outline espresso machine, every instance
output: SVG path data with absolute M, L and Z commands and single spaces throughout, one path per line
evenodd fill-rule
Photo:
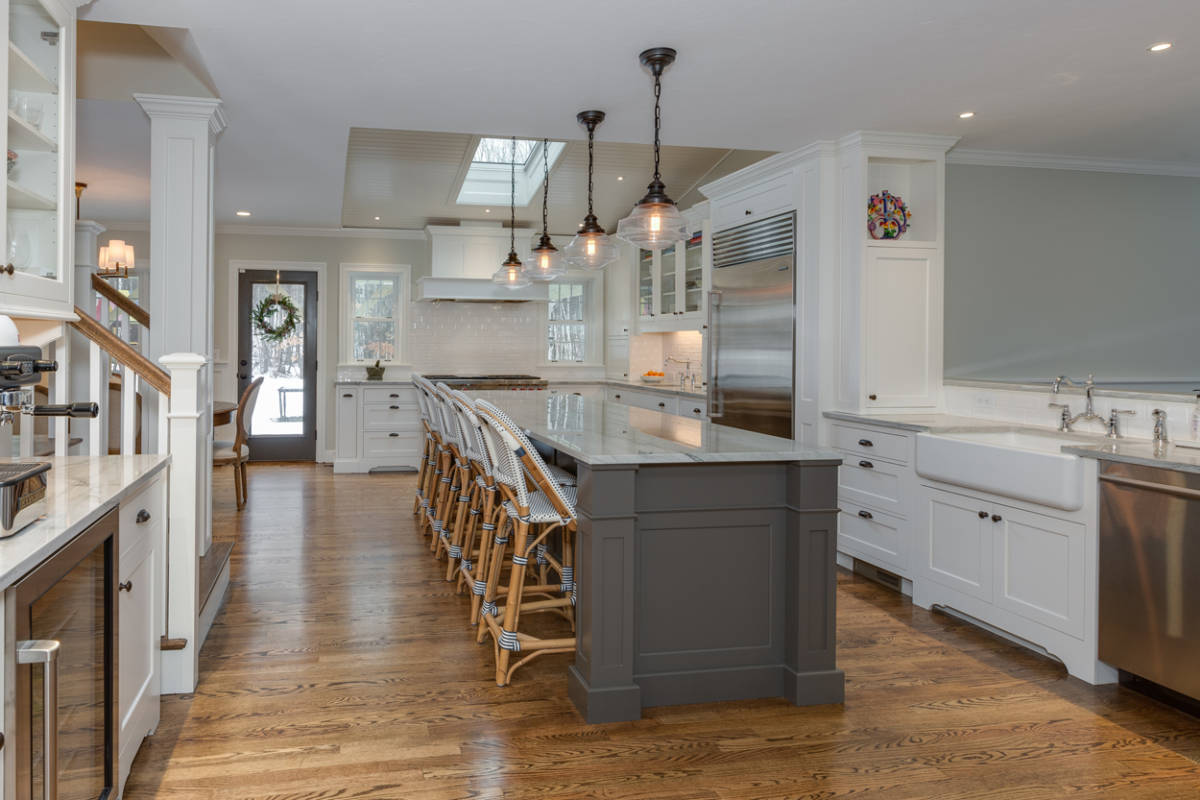
M 93 402 L 52 405 L 37 405 L 33 386 L 40 382 L 41 374 L 58 370 L 57 362 L 42 360 L 40 348 L 25 346 L 0 346 L 0 425 L 11 424 L 18 413 L 33 417 L 48 416 L 82 418 L 95 418 L 99 413 L 98 405 Z M 0 538 L 11 536 L 41 517 L 44 512 L 47 479 L 46 474 L 52 466 L 48 462 L 30 463 L 0 463 Z

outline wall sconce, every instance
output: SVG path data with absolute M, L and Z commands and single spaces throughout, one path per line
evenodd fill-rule
M 135 266 L 135 259 L 134 246 L 126 244 L 123 240 L 111 240 L 107 246 L 100 247 L 98 259 L 98 276 L 107 279 L 128 277 L 130 269 Z

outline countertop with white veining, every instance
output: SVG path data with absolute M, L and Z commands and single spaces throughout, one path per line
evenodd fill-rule
M 114 455 L 100 457 L 74 456 L 37 459 L 1 459 L 3 463 L 38 461 L 51 463 L 53 468 L 48 472 L 45 517 L 33 523 L 14 535 L 0 540 L 0 588 L 6 588 L 67 543 L 123 500 L 138 490 L 154 475 L 165 469 L 170 460 L 168 455 Z
M 1200 449 L 1169 443 L 1164 447 L 1157 447 L 1152 441 L 1141 439 L 1122 439 L 1091 446 L 1072 446 L 1064 447 L 1064 452 L 1105 461 L 1112 461 L 1196 473 L 1200 473 Z
M 840 464 L 841 456 L 831 451 L 803 447 L 790 440 L 715 424 L 705 419 L 690 418 L 633 407 L 624 403 L 609 401 L 595 393 L 584 394 L 510 391 L 472 391 L 472 396 L 490 401 L 505 411 L 534 439 L 583 462 L 594 465 L 808 461 Z
M 997 420 L 932 413 L 886 414 L 880 415 L 838 411 L 827 411 L 822 414 L 828 419 L 912 432 L 946 432 L 956 430 L 984 428 L 1005 429 L 1015 427 L 1029 427 Z

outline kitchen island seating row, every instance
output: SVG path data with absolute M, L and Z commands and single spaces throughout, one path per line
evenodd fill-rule
M 444 576 L 470 598 L 469 618 L 478 642 L 491 641 L 497 685 L 507 686 L 520 666 L 543 654 L 575 652 L 566 674 L 568 695 L 589 723 L 638 719 L 644 707 L 780 696 L 799 706 L 843 701 L 844 677 L 836 667 L 835 568 L 838 456 L 785 439 L 629 406 L 584 393 L 482 391 L 467 395 L 413 376 L 425 436 L 413 510 L 433 556 L 444 561 Z M 542 614 L 542 625 L 528 626 L 532 614 Z

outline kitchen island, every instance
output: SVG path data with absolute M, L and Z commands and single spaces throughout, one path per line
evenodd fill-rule
M 797 705 L 837 703 L 844 699 L 844 676 L 835 663 L 835 556 L 837 525 L 837 454 L 800 447 L 793 441 L 611 402 L 594 392 L 485 391 L 472 393 L 501 407 L 560 464 L 574 463 L 578 479 L 578 538 L 576 547 L 577 645 L 568 680 L 570 696 L 589 723 L 639 719 L 642 707 L 780 696 Z

